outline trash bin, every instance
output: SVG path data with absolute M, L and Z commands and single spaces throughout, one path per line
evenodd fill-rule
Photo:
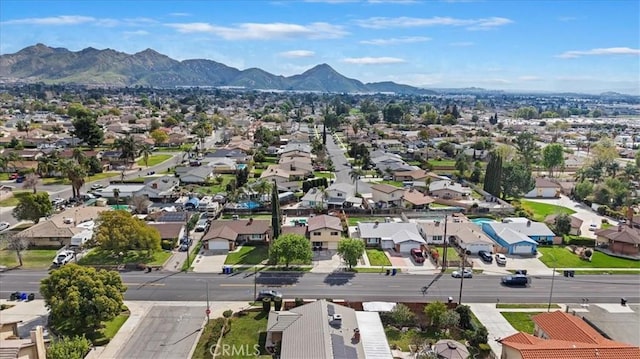
M 569 273 L 569 277 L 573 277 L 572 278 L 575 276 L 575 272 L 574 270 L 570 270 Z
M 627 300 L 625 298 L 621 298 L 620 300 L 621 306 L 626 306 Z
M 18 296 L 16 292 L 14 292 L 10 294 L 10 300 L 13 301 L 17 300 Z
M 35 299 L 35 295 L 34 293 L 30 293 L 28 296 L 28 301 L 33 301 Z
M 386 274 L 387 276 L 390 275 L 390 269 L 386 269 Z
M 392 276 L 395 276 L 397 272 L 397 270 L 398 269 L 394 268 L 392 270 Z
M 227 274 L 232 274 L 233 272 L 233 267 L 229 266 L 227 268 Z
M 565 270 L 563 272 L 563 276 L 565 277 L 569 277 L 569 271 Z
M 223 266 L 222 270 L 223 269 L 222 273 L 224 274 L 228 274 L 229 273 L 228 269 L 229 267 L 227 266 Z
M 21 293 L 20 298 L 21 301 L 27 301 L 28 296 L 27 293 Z

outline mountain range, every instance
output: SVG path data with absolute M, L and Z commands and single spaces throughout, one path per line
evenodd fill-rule
M 23 49 L 13 54 L 0 55 L 0 82 L 28 82 L 61 83 L 101 86 L 144 86 L 168 88 L 177 87 L 236 87 L 260 90 L 310 91 L 337 93 L 367 93 L 434 94 L 434 91 L 390 82 L 364 83 L 358 80 L 345 77 L 326 64 L 320 64 L 300 74 L 287 77 L 275 75 L 258 68 L 240 70 L 212 60 L 200 59 L 178 61 L 150 49 L 133 54 L 129 54 L 109 49 L 100 50 L 90 47 L 76 52 L 63 48 L 53 48 L 40 43 Z

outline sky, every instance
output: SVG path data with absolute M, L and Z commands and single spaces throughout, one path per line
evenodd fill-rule
M 288 76 L 301 73 L 318 64 L 326 63 L 345 76 L 365 82 L 391 81 L 425 88 L 449 88 L 476 87 L 517 91 L 574 91 L 588 93 L 615 91 L 640 95 L 640 0 L 571 0 L 567 1 L 521 0 L 292 0 L 270 1 L 249 0 L 169 1 L 158 0 L 118 1 L 57 1 L 1 0 L 0 5 L 0 54 L 10 54 L 37 43 L 76 51 L 89 47 L 133 53 L 150 48 L 178 60 L 202 58 L 216 61 L 241 69 L 257 67 L 274 74 Z

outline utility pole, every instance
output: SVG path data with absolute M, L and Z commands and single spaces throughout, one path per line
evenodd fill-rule
M 553 292 L 554 286 L 555 275 L 556 269 L 556 260 L 554 256 L 552 254 L 551 256 L 553 257 L 554 261 L 554 265 L 552 275 L 552 279 L 551 284 L 547 311 L 550 312 L 552 299 Z
M 448 215 L 445 215 L 444 224 L 444 236 L 443 240 L 444 240 L 443 260 L 442 272 L 445 272 L 447 268 L 447 251 L 448 247 L 447 230 L 447 223 Z
M 206 311 L 207 319 L 207 323 L 209 322 L 210 318 L 210 312 L 209 295 L 209 285 L 207 280 L 206 285 L 206 291 L 207 291 L 206 295 L 207 307 Z
M 463 248 L 462 247 L 463 252 L 460 256 L 462 261 L 461 268 L 461 276 L 459 294 L 459 298 L 458 305 L 461 305 L 462 303 L 463 282 L 464 280 L 464 271 L 465 267 L 466 257 L 465 249 Z
M 190 212 L 187 210 L 184 212 L 186 213 L 185 218 L 185 225 L 186 235 L 185 237 L 187 249 L 186 254 L 186 264 L 185 271 L 187 272 L 189 271 L 190 263 L 190 258 L 189 254 L 190 248 L 189 240 L 190 242 L 189 235 L 189 230 L 188 226 L 189 220 L 189 216 Z
M 254 301 L 256 297 L 257 299 L 257 270 L 258 272 L 257 266 L 254 266 L 254 299 Z

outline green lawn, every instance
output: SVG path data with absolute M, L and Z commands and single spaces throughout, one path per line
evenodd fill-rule
M 391 264 L 390 260 L 389 259 L 383 251 L 379 249 L 366 249 L 366 253 L 369 260 L 371 266 L 390 266 Z
M 272 358 L 264 350 L 264 346 L 266 338 L 266 333 L 268 314 L 261 311 L 251 311 L 236 315 L 230 318 L 229 326 L 230 330 L 224 335 L 221 341 L 221 348 L 244 348 L 249 350 L 249 353 L 232 353 L 230 350 L 226 353 L 221 350 L 216 358 L 231 359 L 248 357 L 248 356 L 260 358 Z M 259 346 L 260 353 L 257 355 L 253 352 L 255 344 Z
M 450 261 L 456 261 L 460 260 L 459 254 L 457 252 L 454 248 L 448 246 L 447 251 L 447 260 Z M 439 255 L 439 258 L 443 258 L 444 248 L 442 247 L 435 247 Z
M 157 165 L 168 160 L 173 157 L 171 156 L 173 155 L 163 154 L 154 154 L 148 157 L 148 165 L 149 167 Z M 144 161 L 142 157 L 135 163 L 139 166 L 147 166 Z
M 226 186 L 231 180 L 236 178 L 235 175 L 227 174 L 220 175 L 222 181 L 219 185 L 215 177 L 209 185 L 205 186 L 196 187 L 193 191 L 204 194 L 216 194 L 222 192 L 226 192 Z
M 334 178 L 334 174 L 332 172 L 320 171 L 316 171 L 318 172 L 314 172 L 314 176 L 318 178 L 323 178 L 332 179 Z
M 225 264 L 232 265 L 251 265 L 260 264 L 264 261 L 268 259 L 268 246 L 264 245 L 265 246 L 242 246 L 238 251 L 234 252 L 230 252 L 226 257 Z
M 384 273 L 391 268 L 383 268 L 383 266 L 379 267 L 355 267 L 350 271 L 357 273 Z M 399 268 L 395 268 L 397 272 L 401 272 L 403 271 Z
M 540 312 L 501 312 L 501 314 L 516 330 L 530 334 L 533 334 L 534 328 L 534 324 L 530 317 L 542 313 Z
M 548 305 L 548 304 L 539 303 L 521 304 L 499 303 L 500 304 L 496 304 L 496 308 L 501 309 L 547 309 Z M 561 307 L 557 304 L 553 304 L 552 303 L 551 308 L 558 309 Z
M 124 323 L 126 322 L 130 315 L 129 311 L 124 311 L 109 322 L 104 323 L 104 327 L 100 331 L 102 335 L 110 340 L 114 337 Z
M 640 261 L 636 261 L 627 259 L 609 256 L 603 253 L 597 251 L 593 251 L 592 262 L 580 259 L 578 255 L 574 254 L 563 246 L 555 246 L 553 247 L 538 247 L 538 251 L 544 255 L 540 259 L 547 267 L 551 268 L 555 267 L 560 268 L 633 268 L 640 269 Z
M 380 183 L 385 184 L 400 188 L 403 188 L 403 182 L 399 181 L 385 180 L 381 180 L 383 181 L 377 182 Z
M 433 166 L 436 167 L 454 167 L 456 162 L 455 160 L 429 160 L 428 163 Z
M 19 203 L 19 199 L 29 193 L 33 192 L 29 190 L 24 190 L 26 191 L 13 191 L 13 196 L 4 200 L 0 201 L 0 207 L 11 207 L 15 206 Z
M 11 173 L 7 172 L 4 172 L 0 173 L 0 181 L 8 181 L 9 179 L 9 177 Z
M 372 222 L 378 221 L 383 222 L 385 218 L 381 217 L 353 217 L 349 216 L 348 219 L 348 225 L 351 226 L 357 226 L 358 222 L 369 222 L 374 223 Z
M 565 213 L 569 215 L 576 213 L 571 209 L 565 207 L 549 204 L 525 200 L 520 200 L 520 204 L 524 210 L 529 211 L 533 214 L 533 220 L 540 222 L 544 221 L 546 217 L 552 214 L 561 214 Z
M 150 256 L 144 251 L 137 251 L 133 250 L 129 251 L 121 258 L 116 254 L 98 248 L 94 248 L 79 260 L 79 264 L 84 265 L 113 265 L 133 263 L 143 263 L 149 265 L 163 265 L 171 255 L 171 252 L 167 251 L 159 251 L 155 252 Z
M 32 249 L 24 251 L 22 254 L 23 258 L 23 268 L 28 269 L 46 269 L 50 267 L 57 253 L 57 250 L 45 249 Z M 0 251 L 0 265 L 8 267 L 13 267 L 18 265 L 18 259 L 15 251 L 4 249 Z
M 209 350 L 213 346 L 216 344 L 220 336 L 225 320 L 224 318 L 216 318 L 208 321 L 203 330 L 199 340 L 192 356 L 192 359 L 211 359 L 212 355 Z

